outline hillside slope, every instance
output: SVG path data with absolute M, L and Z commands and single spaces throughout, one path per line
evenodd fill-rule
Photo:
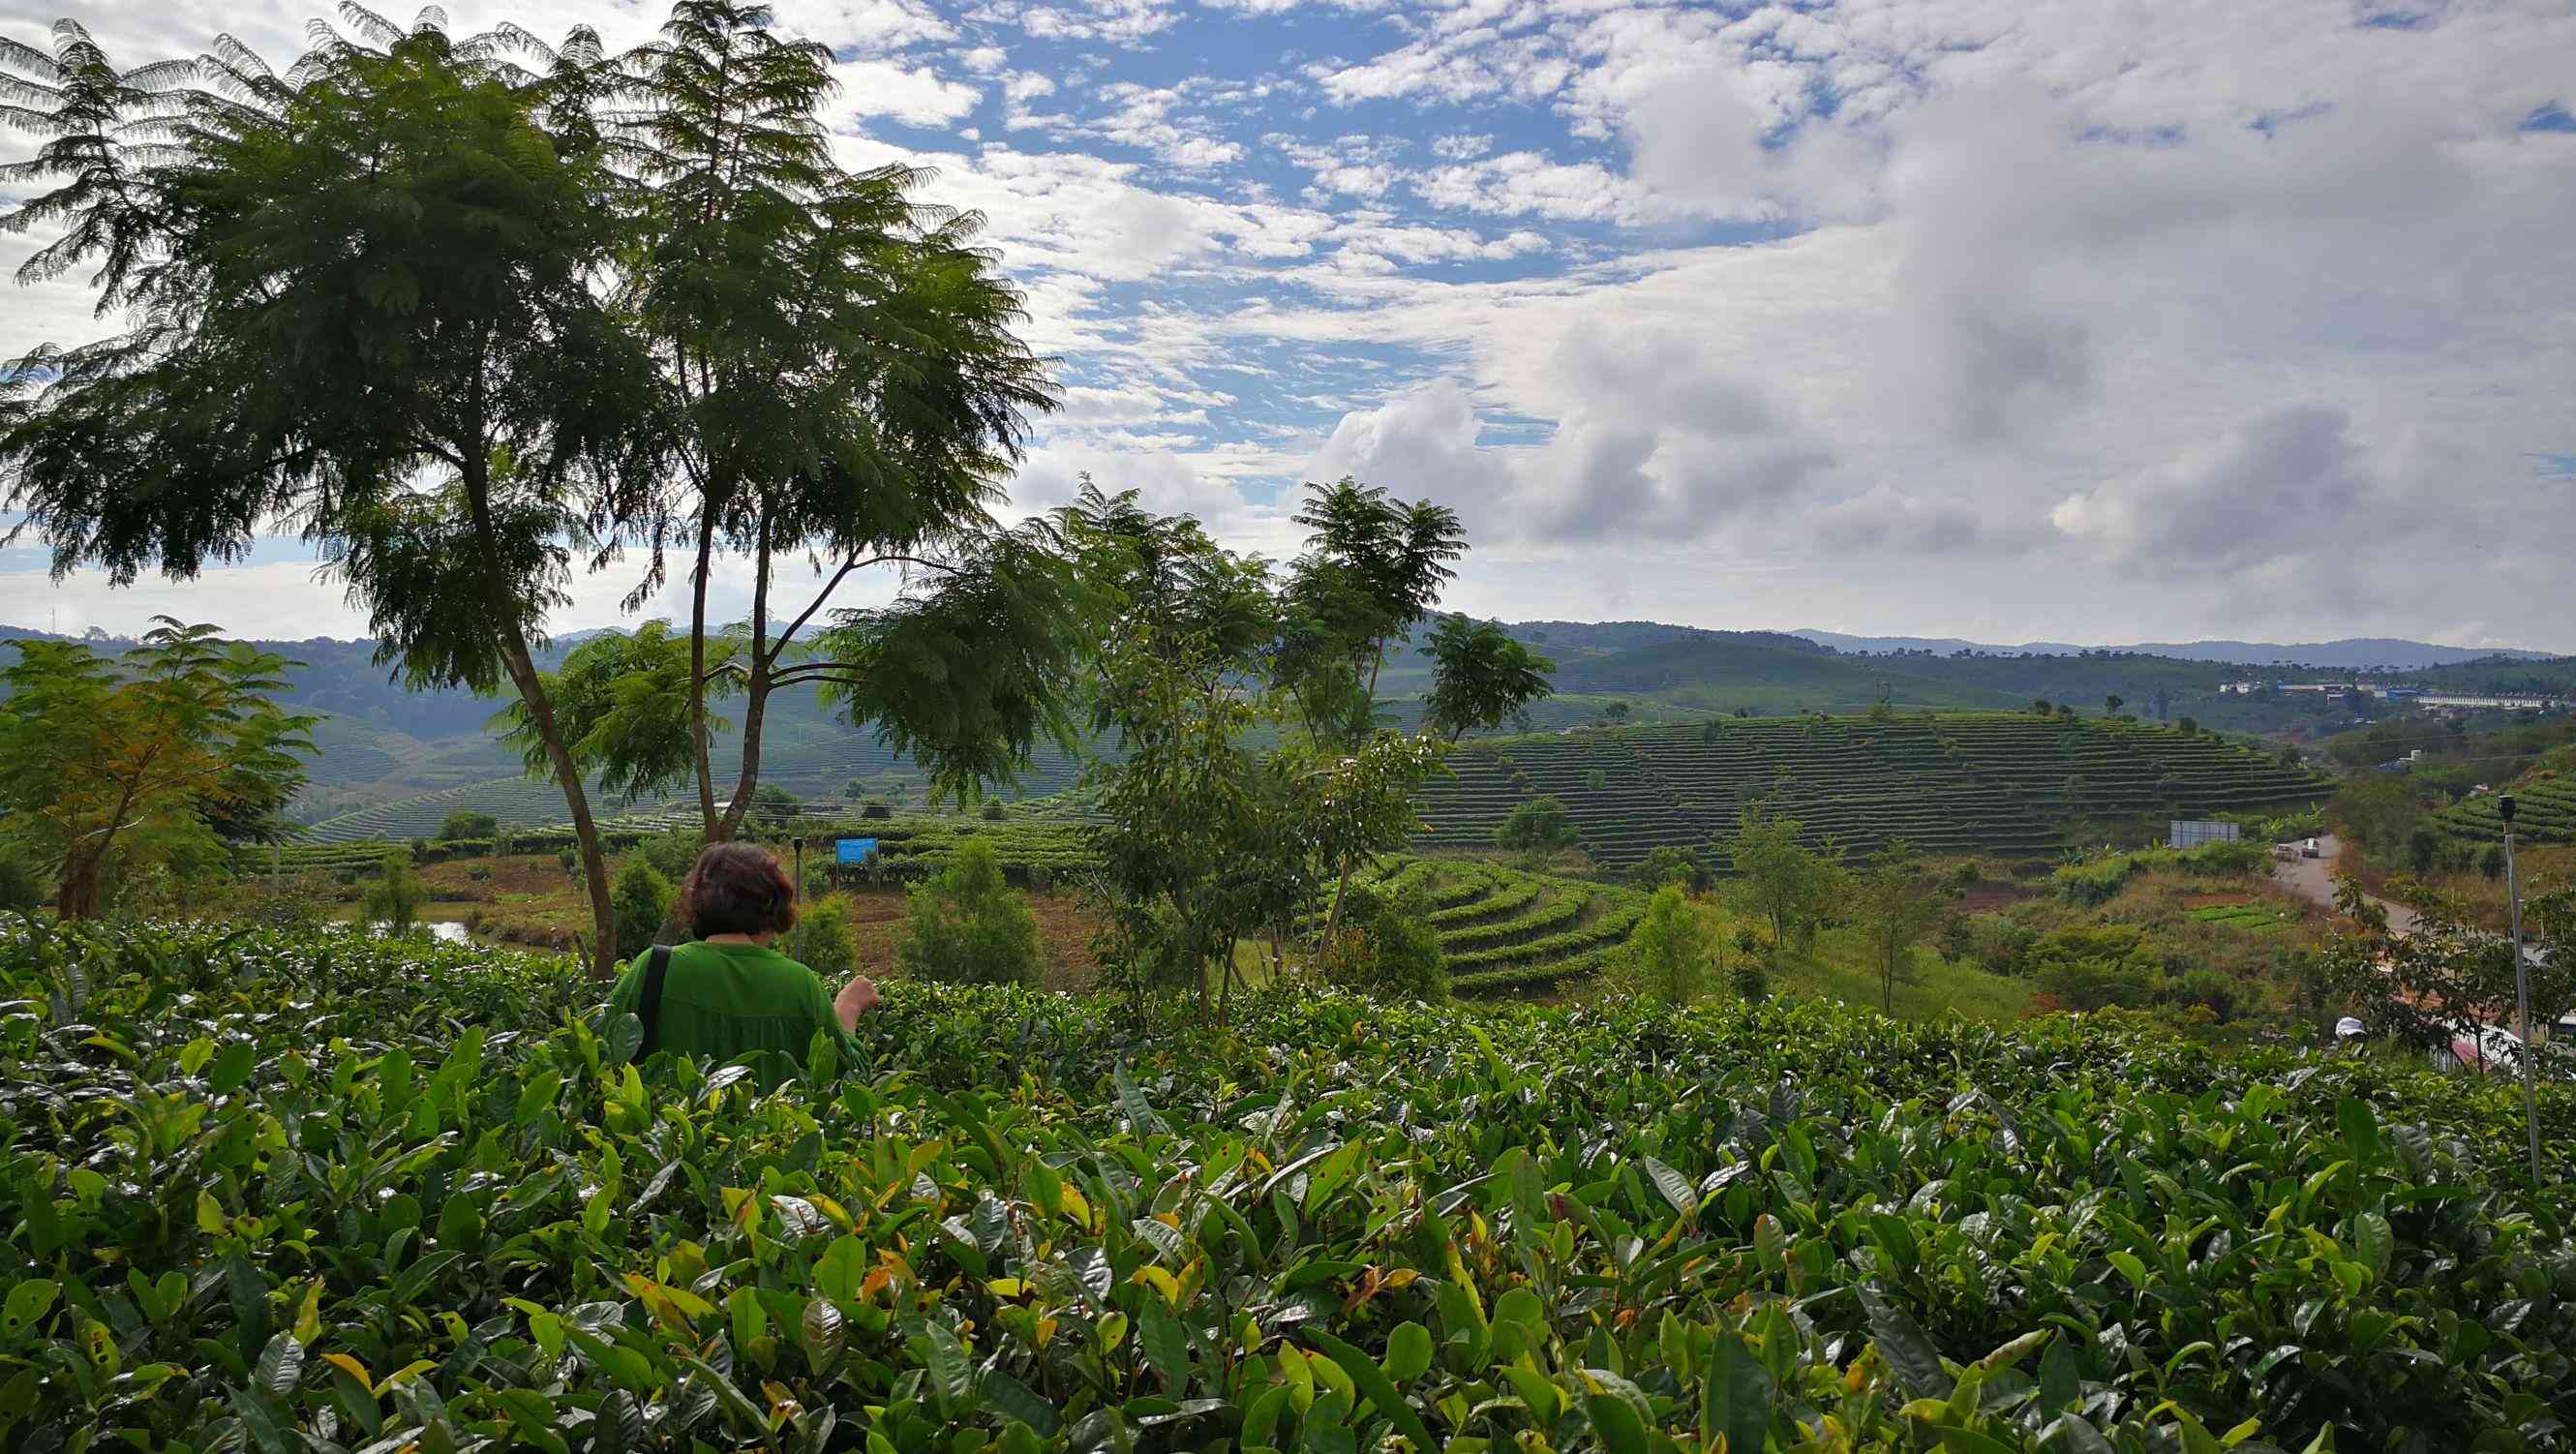
M 1745 808 L 1755 803 L 1805 824 L 1807 841 L 1866 853 L 1895 838 L 1935 853 L 2042 854 L 2061 847 L 2069 824 L 2087 817 L 2270 810 L 2312 802 L 2328 791 L 2323 779 L 2210 736 L 2150 725 L 1999 712 L 1868 719 L 1729 719 L 1706 724 L 1525 737 L 1469 746 L 1452 755 L 1452 772 L 1425 794 L 1426 846 L 1485 846 L 1516 805 L 1545 794 L 1564 802 L 1594 860 L 1611 871 L 1629 868 L 1657 846 L 1680 846 L 1725 867 L 1715 844 L 1733 833 Z

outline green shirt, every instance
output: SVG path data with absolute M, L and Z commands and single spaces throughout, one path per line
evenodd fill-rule
M 813 970 L 773 950 L 759 945 L 695 943 L 672 947 L 663 985 L 655 1050 L 725 1062 L 760 1052 L 756 1065 L 765 1089 L 803 1068 L 815 1033 L 820 1028 L 839 1041 L 843 1068 L 857 1063 L 858 1047 L 841 1025 L 831 997 Z M 609 997 L 609 1014 L 638 1013 L 650 955 L 649 949 L 624 970 Z

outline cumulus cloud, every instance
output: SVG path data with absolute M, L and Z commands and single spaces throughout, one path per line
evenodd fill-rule
M 2351 418 L 2339 408 L 2301 404 L 2277 409 L 2248 421 L 2222 440 L 2189 451 L 2171 463 L 2070 495 L 2051 510 L 2050 521 L 2068 536 L 2100 545 L 2124 565 L 2157 570 L 2244 569 L 2345 537 L 2353 526 L 2368 521 L 2381 490 L 2366 468 L 2365 452 L 2351 436 Z
M 932 69 L 882 60 L 866 59 L 836 62 L 831 71 L 839 89 L 828 106 L 827 119 L 838 128 L 851 127 L 864 118 L 881 116 L 918 126 L 931 126 L 968 116 L 980 102 L 981 92 L 973 86 L 941 79 Z
M 1993 636 L 2445 634 L 2575 647 L 2576 572 L 2565 399 L 2576 389 L 2576 137 L 2527 125 L 2568 105 L 2576 14 L 2558 0 L 2444 6 L 2412 30 L 2358 24 L 2348 0 L 2184 9 L 2095 0 L 1824 0 L 1792 7 L 1436 0 L 1230 0 L 1195 8 L 1156 0 L 792 0 L 781 20 L 842 56 L 836 146 L 855 166 L 900 159 L 936 169 L 931 200 L 981 212 L 1004 268 L 1026 292 L 1031 345 L 1063 359 L 1068 392 L 1019 486 L 1031 500 L 1061 500 L 1082 467 L 1271 544 L 1294 544 L 1275 502 L 1299 480 L 1352 472 L 1465 510 L 1481 546 L 1458 590 L 1473 610 L 1644 613 L 1721 625 L 1818 625 Z M 108 6 L 93 26 L 137 59 L 229 29 L 284 59 L 308 4 L 173 2 L 148 16 Z M 0 314 L 0 353 L 95 332 L 71 278 L 20 292 Z M 456 26 L 597 24 L 616 46 L 649 36 L 656 12 L 565 0 L 536 21 L 497 0 L 456 0 Z M 2094 591 L 2105 575 L 2148 579 L 2178 562 L 2205 572 L 2184 592 Z M 0 266 L 45 239 L 0 236 Z

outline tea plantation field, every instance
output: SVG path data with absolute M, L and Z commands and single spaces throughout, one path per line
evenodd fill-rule
M 1644 912 L 1646 896 L 1630 890 L 1485 864 L 1400 858 L 1361 882 L 1387 897 L 1419 893 L 1441 948 L 1453 991 L 1470 997 L 1546 991 L 1597 974 L 1628 939 Z
M 2516 832 L 2518 840 L 2557 843 L 2576 842 L 2576 778 L 2559 776 L 2530 781 L 2512 790 L 2517 802 Z M 2449 837 L 2482 843 L 2502 841 L 2502 825 L 2495 793 L 2463 799 L 2432 816 L 2431 823 Z
M 1305 988 L 1256 1000 L 1229 1027 L 1145 1029 L 1105 1000 L 900 986 L 862 1026 L 857 1059 L 765 1093 L 742 1068 L 626 1063 L 636 1026 L 596 1021 L 597 992 L 550 959 L 359 938 L 20 924 L 0 929 L 0 1442 L 28 1450 L 1028 1450 L 2087 1451 L 2567 1449 L 2576 1388 L 2576 1269 L 2565 1184 L 2521 1185 L 2510 1089 L 2348 1060 L 2241 1059 L 2066 1023 L 1902 1025 L 1824 1005 L 1668 1012 L 1383 1006 Z M 2552 1085 L 2542 1107 L 2553 1148 L 2576 1132 L 2576 1100 Z
M 1713 723 L 1525 737 L 1463 747 L 1449 759 L 1455 775 L 1436 782 L 1425 796 L 1426 845 L 1484 846 L 1517 804 L 1548 794 L 1565 803 L 1593 860 L 1614 872 L 1667 845 L 1702 853 L 1722 872 L 1724 856 L 1710 846 L 1732 834 L 1748 804 L 1803 821 L 1811 844 L 1834 836 L 1849 852 L 1865 853 L 1896 837 L 1931 853 L 2045 854 L 2060 849 L 2068 823 L 2090 817 L 2276 810 L 2315 802 L 2329 790 L 2324 779 L 2214 737 L 2157 725 L 2008 713 L 1960 713 L 1935 716 L 1716 719 Z
M 787 833 L 805 837 L 809 859 L 831 855 L 831 840 L 843 836 L 874 838 L 878 844 L 877 872 L 884 878 L 905 882 L 937 872 L 966 836 L 982 837 L 993 844 L 1007 876 L 1017 884 L 1059 879 L 1096 864 L 1078 811 L 1052 802 L 1042 807 L 1011 805 L 1000 821 L 959 814 L 920 814 L 874 819 L 854 815 L 814 814 L 789 826 L 754 824 L 754 834 L 774 843 Z M 311 840 L 281 846 L 248 848 L 237 854 L 236 868 L 245 873 L 314 871 L 371 874 L 388 852 L 410 852 L 409 843 L 382 838 Z M 427 844 L 430 857 L 477 856 L 495 851 L 552 853 L 574 846 L 568 828 L 515 828 L 505 823 L 506 842 L 463 840 Z M 695 809 L 625 815 L 601 823 L 604 847 L 614 857 L 645 836 L 674 827 L 697 828 Z

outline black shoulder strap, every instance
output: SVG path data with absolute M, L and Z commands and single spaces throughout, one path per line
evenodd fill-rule
M 642 1026 L 642 1037 L 637 1053 L 639 1060 L 652 1054 L 657 1047 L 659 1013 L 671 951 L 668 945 L 656 945 L 651 952 L 640 994 L 638 1013 Z

